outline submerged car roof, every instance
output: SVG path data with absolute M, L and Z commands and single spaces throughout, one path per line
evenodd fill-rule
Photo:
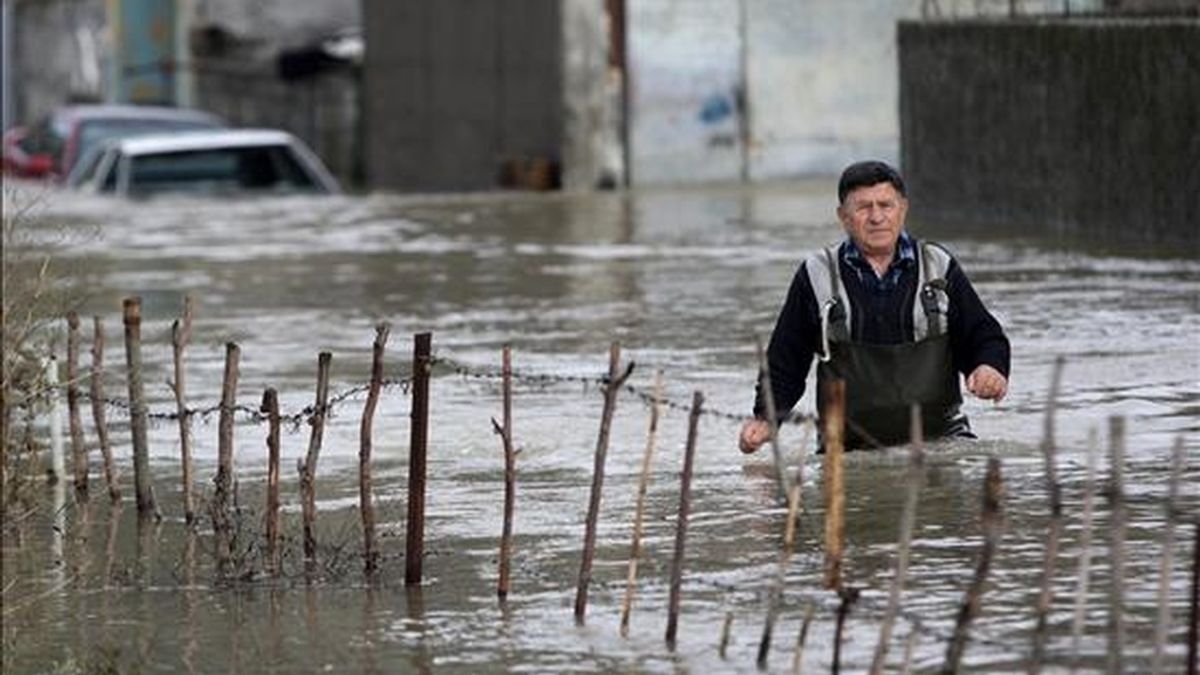
M 227 130 L 202 130 L 168 133 L 157 133 L 127 138 L 113 142 L 125 155 L 134 155 L 179 152 L 195 150 L 293 144 L 297 142 L 292 135 L 284 131 L 269 129 L 229 129 Z
M 190 121 L 210 123 L 214 126 L 223 126 L 224 122 L 220 117 L 200 110 L 159 106 L 110 104 L 81 104 L 62 107 L 55 112 L 58 117 L 84 120 L 99 119 L 145 119 Z

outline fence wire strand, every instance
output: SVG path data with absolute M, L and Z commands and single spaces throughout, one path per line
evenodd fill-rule
M 581 385 L 586 389 L 607 387 L 610 383 L 606 374 L 589 375 L 513 370 L 512 378 L 515 383 L 543 390 L 562 384 Z M 431 357 L 430 366 L 433 371 L 448 375 L 455 375 L 467 380 L 498 382 L 504 377 L 500 368 L 471 364 L 452 357 L 436 354 Z M 188 407 L 182 412 L 175 409 L 147 412 L 147 419 L 154 425 L 178 421 L 182 415 L 207 424 L 213 416 L 221 412 L 222 404 L 216 403 L 198 407 Z M 281 425 L 290 433 L 296 433 L 312 421 L 318 411 L 316 404 L 309 404 L 300 410 L 280 416 Z M 330 397 L 322 412 L 331 417 L 340 406 L 365 394 L 371 386 L 367 383 L 353 386 Z M 231 409 L 239 422 L 260 425 L 268 422 L 268 416 L 255 407 L 239 403 Z M 707 407 L 701 410 L 700 415 L 738 424 L 750 415 Z M 621 385 L 621 391 L 633 397 L 647 407 L 656 401 L 654 395 L 640 386 L 626 382 Z M 133 408 L 127 398 L 109 396 L 100 401 L 103 406 L 128 416 Z M 402 395 L 408 395 L 412 382 L 411 378 L 386 378 L 382 384 L 384 390 L 399 390 Z M 691 403 L 660 396 L 657 401 L 659 406 L 685 414 L 691 410 Z M 815 415 L 793 412 L 782 423 L 800 425 L 816 421 Z M 44 388 L 44 394 L 65 393 L 68 384 L 61 384 Z M 80 401 L 93 401 L 89 392 L 79 391 Z

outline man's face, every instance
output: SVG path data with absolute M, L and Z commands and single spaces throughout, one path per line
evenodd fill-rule
M 837 210 L 838 216 L 844 227 L 863 253 L 869 256 L 890 256 L 894 254 L 899 236 L 904 226 L 907 209 L 907 200 L 887 181 L 870 186 L 858 188 L 850 192 Z

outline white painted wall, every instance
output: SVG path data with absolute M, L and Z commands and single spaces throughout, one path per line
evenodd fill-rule
M 897 19 L 919 16 L 920 0 L 746 0 L 749 4 L 749 87 L 751 142 L 750 177 L 764 179 L 840 171 L 849 162 L 869 157 L 895 162 L 899 159 L 898 84 L 895 29 Z
M 739 0 L 628 0 L 628 78 L 630 103 L 629 152 L 632 184 L 688 183 L 737 180 L 742 168 L 735 97 L 740 80 Z
M 761 180 L 840 171 L 847 163 L 866 156 L 898 161 L 898 93 L 895 24 L 899 18 L 919 16 L 921 0 L 629 0 L 629 28 L 631 115 L 630 133 L 632 174 L 634 184 L 703 182 L 739 180 L 745 160 L 748 178 Z M 743 161 L 736 96 L 744 68 L 747 85 L 749 148 Z

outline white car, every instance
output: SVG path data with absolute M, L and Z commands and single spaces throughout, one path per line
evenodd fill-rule
M 289 193 L 330 194 L 339 192 L 339 186 L 317 156 L 298 139 L 284 131 L 265 129 L 232 129 L 147 135 L 110 141 L 83 158 L 68 178 L 67 184 L 83 191 L 129 197 L 141 197 L 164 193 L 185 193 L 205 195 L 223 195 L 241 193 Z

